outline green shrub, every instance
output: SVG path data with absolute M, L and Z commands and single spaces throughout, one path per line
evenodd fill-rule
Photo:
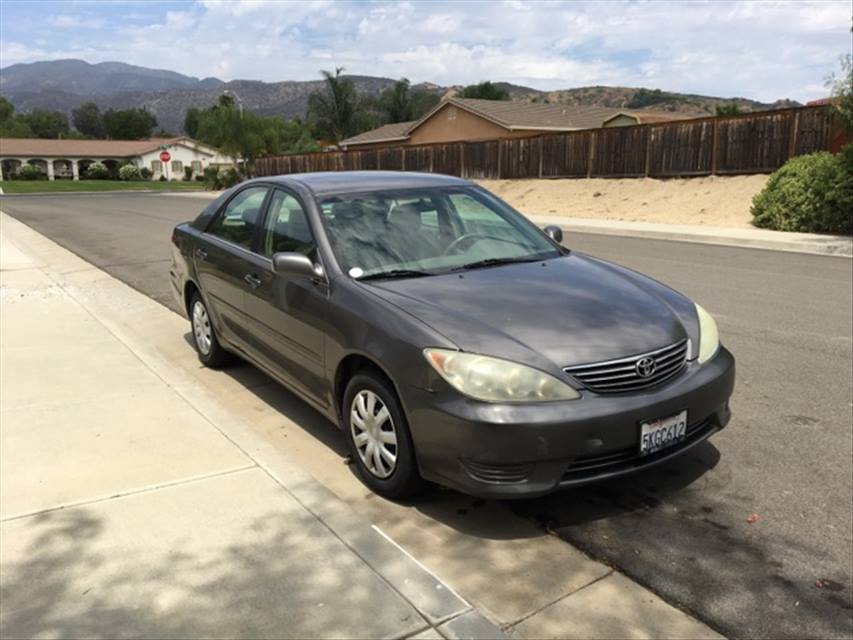
M 185 166 L 184 169 L 184 176 L 183 180 L 186 181 L 192 181 L 192 178 L 193 170 L 191 166 Z
M 159 181 L 162 182 L 166 182 L 167 180 L 168 179 L 164 176 L 166 175 L 161 174 L 159 178 Z
M 143 167 L 141 168 L 140 169 L 140 177 L 144 180 L 150 180 L 152 176 L 153 175 L 151 170 L 147 167 Z
M 37 180 L 45 178 L 46 174 L 37 166 L 29 164 L 24 164 L 19 169 L 17 173 L 17 178 L 24 180 Z
M 85 172 L 85 177 L 90 179 L 101 180 L 111 179 L 110 171 L 103 163 L 95 162 L 88 166 Z
M 212 190 L 218 190 L 222 188 L 219 180 L 219 172 L 217 167 L 209 166 L 203 170 L 203 178 L 206 188 Z
M 118 172 L 119 179 L 123 181 L 135 181 L 141 179 L 141 173 L 138 167 L 132 164 L 128 164 L 121 167 Z
M 752 211 L 754 225 L 760 227 L 784 231 L 853 234 L 853 145 L 847 145 L 837 156 L 824 152 L 794 157 L 772 175 L 763 190 L 753 198 Z
M 219 181 L 222 189 L 227 189 L 234 186 L 243 180 L 240 174 L 234 167 L 230 167 L 219 175 Z

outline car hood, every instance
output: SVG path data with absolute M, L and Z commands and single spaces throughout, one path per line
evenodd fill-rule
M 591 257 L 573 253 L 567 256 L 542 262 L 505 265 L 437 276 L 364 283 L 387 301 L 405 310 L 454 342 L 460 349 L 540 365 L 562 367 L 629 356 L 665 346 L 698 332 L 693 304 L 683 296 L 642 275 Z

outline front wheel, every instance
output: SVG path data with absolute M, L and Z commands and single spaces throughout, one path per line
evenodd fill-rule
M 213 368 L 219 368 L 229 363 L 231 359 L 231 354 L 224 350 L 218 340 L 207 308 L 199 293 L 195 292 L 192 297 L 190 304 L 190 317 L 194 344 L 200 361 L 206 366 Z
M 344 397 L 343 418 L 353 460 L 360 478 L 367 487 L 386 498 L 397 499 L 413 495 L 422 489 L 425 483 L 421 478 L 417 466 L 414 449 L 406 420 L 394 390 L 384 378 L 369 371 L 362 371 L 355 375 L 347 386 Z

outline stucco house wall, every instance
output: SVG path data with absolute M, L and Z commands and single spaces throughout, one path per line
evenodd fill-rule
M 448 102 L 412 132 L 407 143 L 411 145 L 418 144 L 503 138 L 525 137 L 537 133 L 529 130 L 512 131 L 491 122 L 452 104 Z

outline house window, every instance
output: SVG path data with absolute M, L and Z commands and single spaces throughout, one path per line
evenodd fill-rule
M 195 160 L 191 162 L 191 166 L 193 174 L 197 174 L 202 172 L 202 165 L 201 161 L 199 161 Z
M 447 119 L 450 121 L 455 120 L 457 115 L 456 108 L 451 106 L 452 107 L 448 107 L 447 114 Z
M 162 165 L 161 161 L 157 160 L 152 160 L 151 163 L 151 169 L 153 173 L 160 173 L 162 170 Z
M 171 163 L 171 168 L 174 173 L 181 173 L 183 170 L 183 165 L 182 161 L 177 160 L 173 160 Z

